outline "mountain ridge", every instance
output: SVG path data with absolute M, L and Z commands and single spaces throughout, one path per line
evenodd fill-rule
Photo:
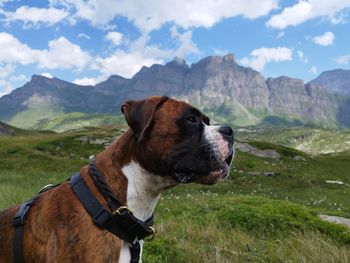
M 153 95 L 162 95 L 171 96 L 186 100 L 199 107 L 213 113 L 212 117 L 225 119 L 237 125 L 253 125 L 261 123 L 272 118 L 278 118 L 290 120 L 298 120 L 331 127 L 350 127 L 350 95 L 343 92 L 335 92 L 336 88 L 318 84 L 317 78 L 307 83 L 302 80 L 285 76 L 265 79 L 260 73 L 248 67 L 244 67 L 236 63 L 233 53 L 223 56 L 209 56 L 189 66 L 184 59 L 176 58 L 164 65 L 156 64 L 149 67 L 143 67 L 130 79 L 115 75 L 111 75 L 108 79 L 93 86 L 81 86 L 56 78 L 51 79 L 40 75 L 33 75 L 31 81 L 0 98 L 0 120 L 11 122 L 24 112 L 42 107 L 57 109 L 61 113 L 77 112 L 90 113 L 103 113 L 112 114 L 119 113 L 120 105 L 125 99 L 138 99 Z M 331 73 L 327 72 L 321 79 L 325 84 Z M 47 117 L 44 110 L 42 119 L 49 118 L 50 113 Z M 343 70 L 345 75 L 347 76 L 347 70 Z

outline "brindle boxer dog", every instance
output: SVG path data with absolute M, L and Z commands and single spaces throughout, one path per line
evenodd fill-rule
M 137 218 L 144 221 L 151 216 L 156 205 L 160 193 L 165 189 L 183 183 L 213 184 L 229 175 L 229 166 L 234 155 L 233 142 L 233 130 L 227 126 L 210 126 L 208 117 L 187 103 L 164 97 L 151 97 L 144 100 L 134 101 L 128 101 L 122 105 L 122 111 L 130 128 L 121 137 L 105 150 L 97 155 L 95 162 L 97 167 L 112 191 L 122 203 L 126 204 Z M 26 263 L 35 262 L 94 262 L 130 262 L 129 244 L 107 231 L 98 228 L 73 192 L 68 181 L 60 185 L 40 195 L 31 209 L 24 227 L 23 248 L 23 254 Z M 15 206 L 0 213 L 0 263 L 13 262 L 13 250 L 14 228 L 11 222 L 20 206 Z M 89 174 L 88 166 L 83 166 L 80 172 L 81 177 L 93 194 L 106 209 L 108 204 L 97 188 Z

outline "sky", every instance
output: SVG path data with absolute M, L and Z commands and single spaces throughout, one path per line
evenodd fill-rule
M 190 66 L 205 57 L 215 55 L 223 56 L 228 53 L 233 53 L 238 64 L 252 68 L 262 73 L 266 78 L 284 75 L 308 81 L 315 78 L 323 71 L 339 68 L 350 69 L 350 0 L 315 0 L 303 1 L 281 0 L 109 0 L 42 0 L 38 1 L 0 0 L 0 96 L 10 93 L 14 89 L 29 81 L 32 75 L 39 74 L 49 77 L 55 77 L 83 85 L 92 85 L 107 79 L 111 74 L 130 78 L 144 66 L 150 66 L 155 63 L 165 64 L 177 57 L 184 58 Z

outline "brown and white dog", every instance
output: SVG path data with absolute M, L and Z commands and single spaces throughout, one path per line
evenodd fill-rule
M 96 156 L 96 165 L 98 169 L 104 176 L 105 180 L 119 200 L 126 204 L 137 218 L 144 221 L 149 218 L 152 214 L 160 194 L 163 190 L 181 183 L 194 182 L 204 184 L 213 184 L 229 175 L 229 166 L 234 155 L 233 142 L 233 130 L 227 126 L 210 126 L 208 117 L 187 103 L 164 97 L 151 97 L 144 100 L 136 101 L 128 101 L 121 107 L 130 129 L 108 148 Z M 92 219 L 74 194 L 68 182 L 66 182 L 44 193 L 37 199 L 30 211 L 24 228 L 23 251 L 26 263 L 35 262 L 130 262 L 130 255 L 128 244 L 107 231 L 102 230 L 93 224 Z M 14 228 L 11 221 L 20 206 L 15 206 L 0 213 L 0 262 L 13 262 L 13 250 Z M 94 195 L 106 208 L 107 202 L 101 195 L 89 175 L 88 166 L 84 166 L 80 172 L 83 179 Z

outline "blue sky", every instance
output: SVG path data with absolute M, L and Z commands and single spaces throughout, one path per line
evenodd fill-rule
M 165 64 L 176 56 L 185 58 L 189 65 L 207 56 L 234 53 L 237 62 L 242 65 L 251 67 L 259 71 L 266 77 L 286 75 L 308 81 L 316 77 L 323 71 L 338 68 L 350 69 L 350 0 L 311 0 L 307 1 L 277 0 L 176 0 L 150 0 L 146 1 L 138 0 L 59 0 L 36 1 L 0 0 L 0 97 L 27 82 L 33 74 L 42 74 L 49 77 L 53 76 L 83 85 L 93 84 L 105 80 L 109 75 L 116 74 L 126 77 L 131 77 L 144 65 L 149 66 L 155 63 Z

